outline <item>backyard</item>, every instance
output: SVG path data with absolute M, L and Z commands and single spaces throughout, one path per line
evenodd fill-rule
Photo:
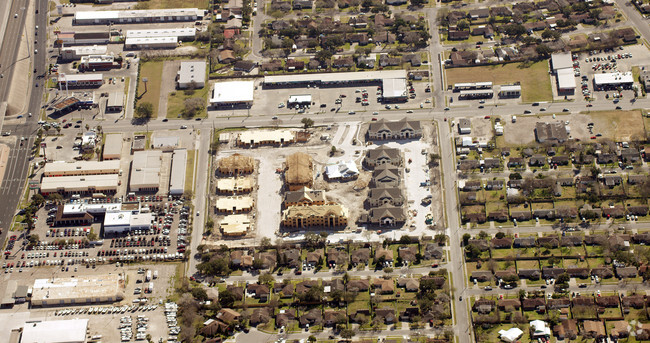
M 495 85 L 511 84 L 515 82 L 520 82 L 522 89 L 522 101 L 527 102 L 552 101 L 552 95 L 551 82 L 548 73 L 548 64 L 546 60 L 534 63 L 513 63 L 489 66 L 484 66 L 446 69 L 447 81 L 448 86 L 457 83 L 486 81 L 491 81 Z M 480 81 L 476 76 L 481 74 Z

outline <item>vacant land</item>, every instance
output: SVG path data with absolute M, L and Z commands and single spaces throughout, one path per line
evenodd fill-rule
M 484 66 L 460 68 L 451 68 L 446 70 L 447 80 L 447 85 L 453 85 L 454 83 L 491 81 L 495 85 L 511 84 L 515 82 L 520 82 L 522 89 L 522 100 L 525 102 L 548 101 L 552 101 L 552 92 L 550 79 L 548 73 L 548 62 L 545 60 L 534 63 L 513 63 L 490 66 Z
M 202 88 L 190 91 L 188 90 L 178 90 L 173 92 L 169 94 L 168 98 L 167 109 L 166 117 L 171 119 L 181 117 L 185 107 L 185 100 L 192 98 L 198 98 L 202 99 L 204 104 L 207 103 L 207 98 L 209 90 L 209 85 L 206 84 L 206 86 Z M 204 118 L 207 117 L 207 112 L 205 107 L 204 107 L 194 115 L 195 118 L 198 117 Z
M 207 8 L 209 1 L 207 0 L 148 0 L 139 2 L 136 6 L 140 9 L 156 9 L 179 8 Z
M 613 111 L 597 111 L 586 114 L 577 115 L 573 120 L 577 119 L 584 124 L 585 121 L 594 122 L 594 129 L 593 133 L 600 133 L 603 137 L 613 139 L 618 141 L 633 140 L 641 140 L 644 135 L 644 124 L 643 119 L 639 110 L 624 111 L 618 110 Z M 582 125 L 572 125 L 572 136 L 579 138 L 589 138 L 590 134 L 586 130 L 586 126 Z M 587 116 L 582 120 L 582 115 Z M 573 128 L 578 130 L 574 133 Z
M 186 170 L 185 187 L 184 185 L 185 191 L 191 191 L 193 188 L 193 179 L 195 166 L 194 164 L 195 154 L 195 150 L 189 150 L 187 154 L 187 165 Z
M 142 62 L 140 69 L 140 78 L 137 90 L 138 94 L 135 95 L 139 99 L 138 102 L 150 102 L 153 106 L 153 113 L 152 118 L 156 118 L 158 115 L 158 109 L 160 94 L 160 88 L 162 76 L 163 61 L 158 61 L 156 62 Z M 145 78 L 147 78 L 147 83 L 146 88 L 143 80 Z

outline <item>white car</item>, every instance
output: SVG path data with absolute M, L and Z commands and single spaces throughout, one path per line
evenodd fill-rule
M 278 106 L 278 108 L 282 108 L 286 106 L 285 105 L 284 103 L 280 103 Z

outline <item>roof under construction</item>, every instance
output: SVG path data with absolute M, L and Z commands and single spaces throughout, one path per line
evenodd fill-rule
M 225 173 L 232 173 L 236 171 L 241 172 L 252 172 L 254 169 L 254 159 L 251 157 L 238 154 L 234 154 L 223 158 L 218 161 L 218 168 L 220 172 Z
M 310 182 L 313 178 L 312 174 L 313 170 L 313 166 L 312 159 L 307 153 L 297 152 L 289 156 L 288 156 L 286 161 L 287 169 L 285 175 L 287 183 L 292 184 L 302 184 Z

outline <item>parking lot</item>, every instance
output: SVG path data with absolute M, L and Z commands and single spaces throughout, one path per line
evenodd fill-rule
M 127 201 L 142 201 L 141 206 L 146 207 L 155 214 L 155 221 L 150 230 L 138 230 L 120 234 L 100 235 L 100 223 L 84 226 L 54 227 L 50 226 L 56 214 L 56 208 L 53 204 L 47 205 L 38 211 L 35 217 L 35 228 L 30 234 L 37 235 L 38 239 L 34 244 L 29 245 L 29 238 L 23 233 L 18 232 L 10 237 L 4 252 L 6 260 L 3 264 L 4 273 L 21 273 L 31 268 L 53 265 L 59 266 L 62 272 L 75 273 L 81 268 L 93 268 L 102 263 L 145 261 L 165 261 L 183 259 L 191 228 L 189 209 L 182 206 L 182 201 L 172 201 L 165 197 L 129 197 Z M 106 203 L 112 199 L 102 199 Z

